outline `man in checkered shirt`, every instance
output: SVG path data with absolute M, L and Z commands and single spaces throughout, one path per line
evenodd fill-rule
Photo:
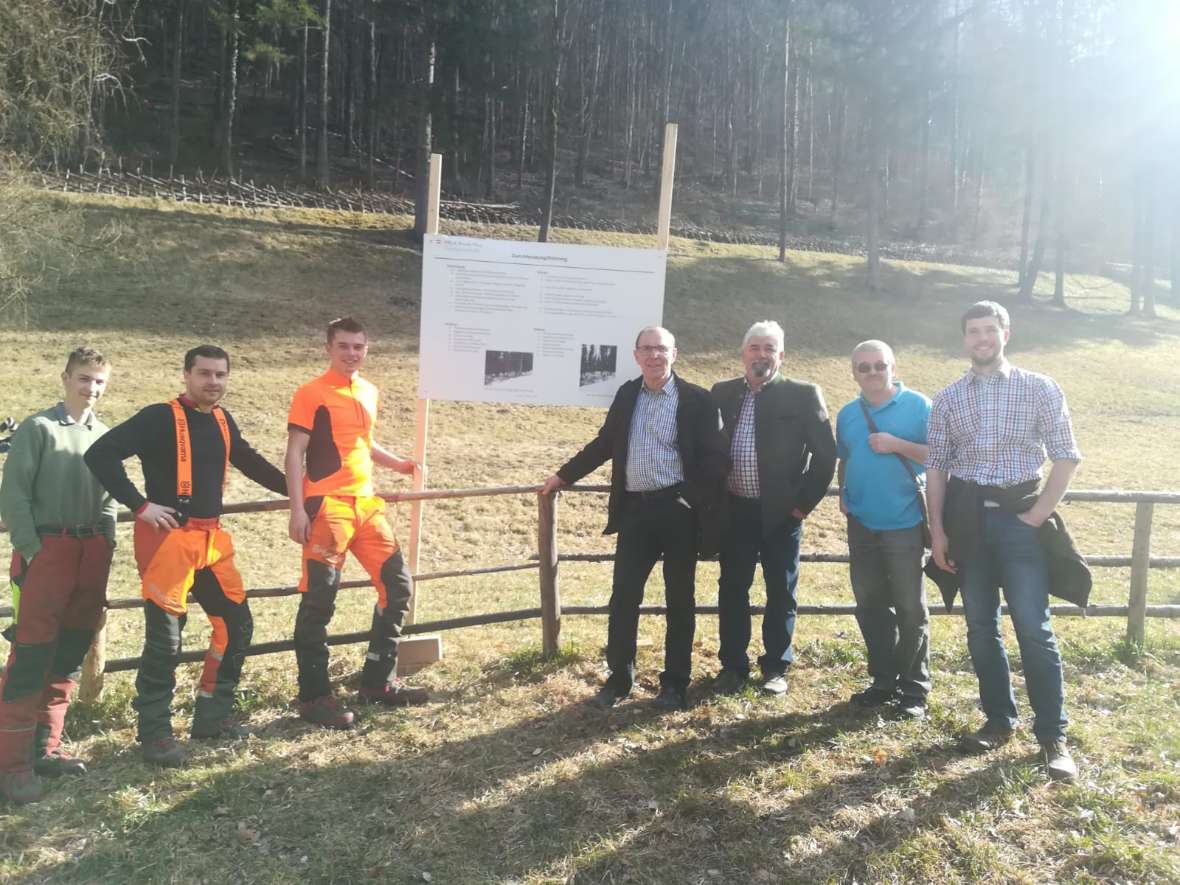
M 741 351 L 744 375 L 715 385 L 711 391 L 730 441 L 733 468 L 729 478 L 727 504 L 728 524 L 721 542 L 718 598 L 721 672 L 713 685 L 719 693 L 734 693 L 744 688 L 750 669 L 747 651 L 751 636 L 750 589 L 760 559 L 766 588 L 766 606 L 762 624 L 763 655 L 759 659 L 763 693 L 781 697 L 788 689 L 788 670 L 793 662 L 792 642 L 797 610 L 796 591 L 803 520 L 822 500 L 835 471 L 836 449 L 831 424 L 819 386 L 782 377 L 779 371 L 785 357 L 783 328 L 775 321 L 759 321 L 745 333 Z
M 729 462 L 717 410 L 706 391 L 671 372 L 678 353 L 673 335 L 663 327 L 645 327 L 637 337 L 634 355 L 643 375 L 620 386 L 598 435 L 544 483 L 541 494 L 551 494 L 580 479 L 611 459 L 613 465 L 606 534 L 618 533 L 609 611 L 607 653 L 610 675 L 592 703 L 608 709 L 630 694 L 634 682 L 639 610 L 648 576 L 662 555 L 666 603 L 665 659 L 656 706 L 669 711 L 687 707 L 695 617 L 695 572 L 698 555 L 709 555 L 707 524 L 719 506 Z
M 967 309 L 961 324 L 971 369 L 935 397 L 928 429 L 927 483 L 933 558 L 939 567 L 958 574 L 966 618 L 969 649 L 978 680 L 981 704 L 987 719 L 982 728 L 961 738 L 961 748 L 968 752 L 985 753 L 1008 742 L 1018 720 L 1001 627 L 1000 586 L 1004 592 L 1021 652 L 1025 680 L 1035 717 L 1033 728 L 1050 778 L 1072 781 L 1078 772 L 1066 745 L 1062 661 L 1050 620 L 1048 559 L 1038 531 L 1059 504 L 1081 460 L 1063 391 L 1050 377 L 1012 367 L 1003 354 L 1010 335 L 1009 315 L 1001 304 L 984 300 Z M 1052 463 L 1047 480 L 1040 486 L 1041 468 L 1047 457 Z

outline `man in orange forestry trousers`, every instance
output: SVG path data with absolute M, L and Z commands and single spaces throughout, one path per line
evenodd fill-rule
M 299 710 L 301 718 L 321 726 L 346 729 L 353 725 L 354 713 L 340 705 L 332 693 L 328 675 L 327 627 L 333 615 L 346 553 L 351 552 L 370 575 L 377 593 L 368 651 L 362 672 L 360 696 L 363 701 L 396 706 L 426 702 L 426 690 L 405 685 L 395 674 L 398 644 L 413 588 L 400 548 L 384 515 L 384 501 L 374 494 L 372 475 L 373 463 L 409 475 L 420 465 L 386 450 L 373 439 L 378 400 L 377 388 L 358 374 L 369 349 L 365 328 L 353 318 L 341 318 L 328 325 L 326 350 L 331 364 L 325 373 L 297 390 L 288 417 L 288 443 L 285 463 L 291 508 L 290 537 L 303 547 L 301 597 L 294 633 L 299 679 Z
M 252 635 L 253 624 L 231 537 L 220 525 L 224 488 L 230 463 L 259 485 L 279 494 L 286 492 L 284 475 L 245 441 L 229 412 L 219 405 L 228 384 L 229 356 L 222 348 L 205 344 L 187 352 L 184 364 L 185 392 L 170 402 L 149 406 L 113 429 L 85 455 L 88 466 L 115 498 L 136 513 L 134 544 L 145 604 L 145 645 L 137 678 L 134 705 L 138 715 L 138 736 L 146 762 L 171 767 L 184 764 L 186 752 L 172 737 L 171 708 L 190 593 L 206 612 L 213 630 L 194 708 L 192 737 L 240 736 L 244 732 L 232 718 L 235 691 Z M 143 468 L 146 497 L 128 479 L 122 461 L 137 455 Z

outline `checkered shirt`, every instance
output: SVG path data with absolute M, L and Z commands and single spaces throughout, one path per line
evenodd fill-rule
M 728 479 L 728 489 L 732 494 L 745 498 L 760 498 L 758 463 L 755 440 L 755 402 L 757 394 L 748 384 L 732 434 L 730 451 L 733 467 Z
M 661 390 L 653 392 L 641 384 L 630 428 L 626 469 L 626 491 L 641 492 L 655 491 L 684 482 L 683 463 L 679 452 L 676 423 L 678 400 L 675 376 L 671 376 Z
M 1008 487 L 1039 477 L 1046 455 L 1050 461 L 1082 459 L 1076 443 L 1064 394 L 1056 382 L 1046 375 L 1014 368 L 1005 360 L 994 374 L 980 375 L 971 370 L 935 396 L 929 421 L 927 469 L 945 471 L 961 479 L 989 486 Z

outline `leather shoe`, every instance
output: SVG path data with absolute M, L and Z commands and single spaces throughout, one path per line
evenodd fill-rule
M 1053 780 L 1071 782 L 1077 778 L 1078 769 L 1069 752 L 1067 744 L 1064 738 L 1041 742 L 1042 757 L 1048 777 Z
M 989 752 L 1007 744 L 1013 735 L 1013 729 L 1007 722 L 995 720 L 989 720 L 977 731 L 960 736 L 959 745 L 961 751 L 971 754 L 980 754 Z
M 656 708 L 663 710 L 683 710 L 688 708 L 687 690 L 677 686 L 664 684 L 654 702 Z
M 872 708 L 881 706 L 891 703 L 898 697 L 895 689 L 871 685 L 869 687 L 852 695 L 850 699 L 851 703 L 857 706 L 865 708 Z
M 619 701 L 625 698 L 630 694 L 630 690 L 624 691 L 610 683 L 606 683 L 599 690 L 594 697 L 589 700 L 590 705 L 603 709 L 610 709 L 617 705 Z
M 172 737 L 167 737 L 143 743 L 142 754 L 144 760 L 150 764 L 168 768 L 181 767 L 187 762 L 187 750 Z
M 749 675 L 732 669 L 722 669 L 714 681 L 713 688 L 715 693 L 728 695 L 740 693 L 744 689 Z
M 429 699 L 429 692 L 424 688 L 407 684 L 397 677 L 393 677 L 389 681 L 378 688 L 361 687 L 359 694 L 361 700 L 369 703 L 395 707 L 425 704 Z
M 34 770 L 37 775 L 44 777 L 56 777 L 64 775 L 86 775 L 86 766 L 83 760 L 78 758 L 69 756 L 59 750 L 43 756 L 34 761 Z
M 925 719 L 927 715 L 927 709 L 924 701 L 916 698 L 901 698 L 892 713 L 892 718 L 899 720 L 912 721 L 921 721 Z

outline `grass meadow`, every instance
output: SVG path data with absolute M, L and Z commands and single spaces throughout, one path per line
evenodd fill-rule
M 0 806 L 0 882 L 389 882 L 393 883 L 1180 882 L 1180 622 L 1149 619 L 1144 648 L 1127 647 L 1122 619 L 1057 618 L 1080 780 L 1051 785 L 1039 771 L 1028 727 L 1001 753 L 969 759 L 954 752 L 954 735 L 980 722 L 961 618 L 934 618 L 932 715 L 923 723 L 894 723 L 849 707 L 846 699 L 866 682 L 861 638 L 851 617 L 801 617 L 797 661 L 787 698 L 715 697 L 707 689 L 718 668 L 715 617 L 698 618 L 692 709 L 663 716 L 652 708 L 664 632 L 659 618 L 643 619 L 638 694 L 609 714 L 585 706 L 603 674 L 604 618 L 566 616 L 559 657 L 543 660 L 537 621 L 456 630 L 443 634 L 444 660 L 414 677 L 435 692 L 430 704 L 407 711 L 369 711 L 351 734 L 316 731 L 293 716 L 294 655 L 251 657 L 244 673 L 242 708 L 255 735 L 238 743 L 195 742 L 188 768 L 162 772 L 142 764 L 132 735 L 132 673 L 111 674 L 98 705 L 74 705 L 66 730 L 74 748 L 92 762 L 86 779 L 50 783 L 46 801 L 23 809 Z M 65 353 L 83 343 L 101 348 L 116 366 L 101 414 L 111 423 L 179 392 L 182 352 L 205 340 L 226 346 L 234 359 L 227 403 L 248 439 L 277 463 L 283 455 L 286 407 L 296 387 L 323 369 L 322 326 L 344 312 L 365 320 L 373 343 L 365 374 L 383 390 L 380 440 L 406 454 L 413 440 L 420 262 L 403 218 L 294 211 L 248 212 L 136 200 L 77 200 L 92 224 L 118 230 L 114 245 L 78 256 L 83 271 L 36 297 L 28 326 L 0 328 L 0 414 L 24 416 L 56 400 Z M 672 241 L 664 318 L 679 340 L 681 374 L 702 385 L 738 374 L 740 336 L 755 319 L 778 319 L 788 331 L 786 373 L 822 384 L 832 414 L 856 393 L 847 358 L 854 343 L 873 336 L 893 343 L 904 382 L 931 394 L 965 370 L 957 317 L 975 299 L 1011 300 L 1012 274 L 972 267 L 886 262 L 884 296 L 864 297 L 862 261 L 846 256 L 794 252 L 780 265 L 770 249 Z M 1039 304 L 1013 307 L 1012 362 L 1052 374 L 1067 391 L 1084 460 L 1074 488 L 1180 489 L 1175 440 L 1180 432 L 1180 310 L 1164 305 L 1156 321 L 1128 318 L 1126 287 L 1101 277 L 1070 276 L 1067 311 Z M 431 488 L 538 484 L 598 429 L 598 410 L 439 402 L 432 404 L 429 467 Z M 425 512 L 421 571 L 516 563 L 536 553 L 536 499 L 523 495 L 430 504 Z M 538 605 L 535 571 L 423 582 L 417 602 L 418 621 Z M 282 513 L 229 517 L 247 587 L 294 584 L 300 568 Z M 1129 554 L 1134 507 L 1072 504 L 1065 514 L 1087 554 Z M 559 545 L 563 552 L 609 552 L 603 495 L 566 493 L 559 502 Z M 610 566 L 566 562 L 559 569 L 564 604 L 606 604 Z M 801 603 L 851 603 L 845 565 L 808 564 L 799 583 Z M 841 516 L 829 498 L 805 525 L 805 550 L 843 552 Z M 255 642 L 289 638 L 297 601 L 257 600 Z M 143 631 L 138 610 L 110 614 L 108 657 L 137 656 Z M 1156 506 L 1154 553 L 1180 556 L 1180 508 Z M 366 628 L 372 594 L 343 590 L 333 630 Z M 109 597 L 138 595 L 125 524 Z M 1094 602 L 1125 603 L 1128 571 L 1098 569 Z M 362 648 L 333 650 L 333 673 L 345 695 L 355 686 Z M 1148 602 L 1180 604 L 1180 571 L 1154 571 Z M 181 667 L 175 722 L 187 727 L 197 664 Z M 533 230 L 443 224 L 443 233 L 529 239 Z M 577 233 L 580 242 L 653 246 L 650 237 Z M 716 565 L 701 564 L 697 602 L 716 602 Z M 228 500 L 263 500 L 269 494 L 234 474 Z M 207 625 L 194 609 L 185 647 L 202 648 Z M 1018 652 L 1011 646 L 1019 704 L 1027 712 Z M 663 598 L 658 575 L 648 584 L 648 603 Z M 382 490 L 406 489 L 402 479 L 386 473 Z M 408 506 L 391 515 L 405 538 Z

